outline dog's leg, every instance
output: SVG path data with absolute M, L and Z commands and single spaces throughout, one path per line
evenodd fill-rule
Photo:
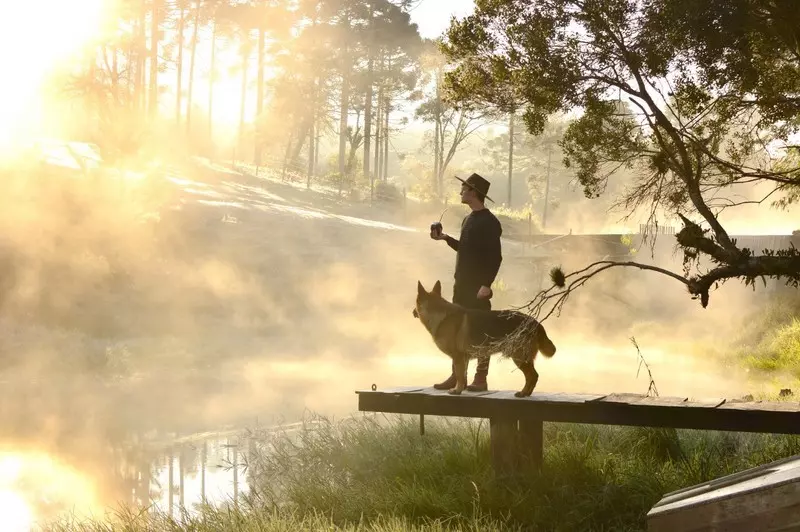
M 467 364 L 468 358 L 464 355 L 453 357 L 453 367 L 456 378 L 456 387 L 448 391 L 450 394 L 457 395 L 461 394 L 466 387 L 467 375 Z
M 539 377 L 538 372 L 535 370 L 533 361 L 535 356 L 526 357 L 515 354 L 512 358 L 517 366 L 523 373 L 525 377 L 525 384 L 522 390 L 515 393 L 515 397 L 527 397 L 531 395 L 538 381 Z

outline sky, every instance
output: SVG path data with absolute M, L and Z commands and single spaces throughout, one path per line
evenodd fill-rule
M 450 18 L 454 15 L 458 18 L 471 14 L 474 9 L 474 0 L 422 0 L 411 12 L 411 20 L 418 25 L 421 36 L 425 38 L 434 38 L 440 36 L 449 25 Z

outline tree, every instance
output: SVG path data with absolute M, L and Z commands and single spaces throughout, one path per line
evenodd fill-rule
M 450 98 L 442 90 L 446 69 L 445 59 L 440 53 L 435 42 L 427 41 L 425 45 L 425 51 L 421 60 L 427 75 L 424 82 L 433 86 L 429 92 L 421 96 L 422 102 L 415 111 L 415 118 L 434 125 L 434 130 L 427 136 L 426 143 L 432 146 L 434 161 L 433 180 L 432 184 L 437 196 L 441 198 L 443 190 L 443 177 L 447 168 L 463 143 L 489 120 L 494 117 L 491 112 L 482 110 L 466 97 L 459 98 L 462 105 L 457 106 L 454 99 Z
M 434 153 L 434 188 L 439 198 L 443 192 L 443 181 L 445 173 L 453 158 L 465 141 L 479 129 L 485 125 L 487 114 L 483 112 L 469 109 L 459 109 L 439 99 L 434 96 L 422 103 L 415 112 L 415 117 L 425 122 L 432 122 L 435 126 L 433 132 L 426 135 L 428 144 L 432 145 Z
M 292 24 L 301 30 L 293 39 L 285 41 L 275 60 L 276 76 L 267 84 L 272 96 L 268 106 L 257 122 L 257 136 L 259 146 L 280 145 L 283 152 L 284 168 L 297 165 L 304 146 L 308 147 L 307 174 L 307 186 L 311 187 L 311 180 L 317 166 L 318 152 L 317 145 L 320 134 L 334 132 L 333 121 L 334 107 L 341 105 L 336 93 L 336 76 L 338 69 L 336 58 L 337 30 L 322 18 L 321 6 L 315 2 L 302 3 Z
M 651 265 L 605 261 L 566 277 L 556 271 L 556 287 L 536 297 L 534 307 L 549 301 L 561 305 L 570 292 L 604 269 L 621 266 L 657 271 L 679 281 L 706 307 L 711 289 L 727 279 L 740 278 L 751 286 L 758 277 L 783 278 L 795 286 L 800 282 L 800 253 L 795 249 L 766 251 L 762 256 L 737 246 L 718 218 L 723 209 L 737 205 L 731 200 L 721 203 L 714 198 L 755 182 L 770 182 L 778 192 L 800 183 L 797 167 L 779 171 L 767 157 L 766 142 L 784 142 L 796 129 L 797 101 L 762 90 L 766 98 L 757 98 L 762 86 L 752 80 L 766 80 L 796 90 L 798 57 L 789 50 L 791 39 L 760 37 L 751 42 L 743 38 L 762 31 L 769 36 L 782 35 L 783 24 L 774 6 L 782 2 L 747 0 L 739 11 L 772 13 L 747 23 L 744 16 L 729 17 L 729 3 L 718 0 L 652 0 L 644 3 L 625 0 L 540 0 L 534 4 L 515 0 L 480 3 L 471 17 L 451 23 L 443 51 L 459 66 L 446 77 L 449 89 L 459 96 L 476 95 L 497 105 L 509 104 L 509 94 L 520 95 L 525 102 L 524 122 L 531 133 L 541 132 L 550 114 L 581 108 L 583 114 L 570 125 L 562 141 L 566 165 L 574 169 L 587 197 L 601 195 L 612 172 L 623 167 L 636 172 L 636 183 L 620 199 L 629 210 L 646 206 L 655 222 L 665 212 L 674 213 L 685 225 L 677 235 L 687 265 L 682 275 Z M 732 58 L 731 50 L 752 50 L 744 67 Z M 702 272 L 697 264 L 700 257 L 711 260 L 712 268 Z M 726 74 L 741 73 L 728 84 Z M 621 109 L 629 105 L 633 113 Z

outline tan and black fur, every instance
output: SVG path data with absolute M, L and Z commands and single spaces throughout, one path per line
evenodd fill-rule
M 468 360 L 480 354 L 495 354 L 502 349 L 503 355 L 512 358 L 525 377 L 525 386 L 514 394 L 518 397 L 530 396 L 537 383 L 539 376 L 534 367 L 534 360 L 538 351 L 547 357 L 552 357 L 557 349 L 548 337 L 543 326 L 531 317 L 519 311 L 473 310 L 449 302 L 441 296 L 441 284 L 438 280 L 430 293 L 418 281 L 418 292 L 413 315 L 418 318 L 432 336 L 438 348 L 453 359 L 457 384 L 449 393 L 460 394 L 466 386 Z M 505 343 L 505 347 L 500 346 L 514 334 L 515 339 Z

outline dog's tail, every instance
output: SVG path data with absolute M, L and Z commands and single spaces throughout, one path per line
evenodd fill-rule
M 537 332 L 538 348 L 539 352 L 548 358 L 552 357 L 556 352 L 556 347 L 553 342 L 549 339 L 543 326 L 540 323 L 537 328 Z

